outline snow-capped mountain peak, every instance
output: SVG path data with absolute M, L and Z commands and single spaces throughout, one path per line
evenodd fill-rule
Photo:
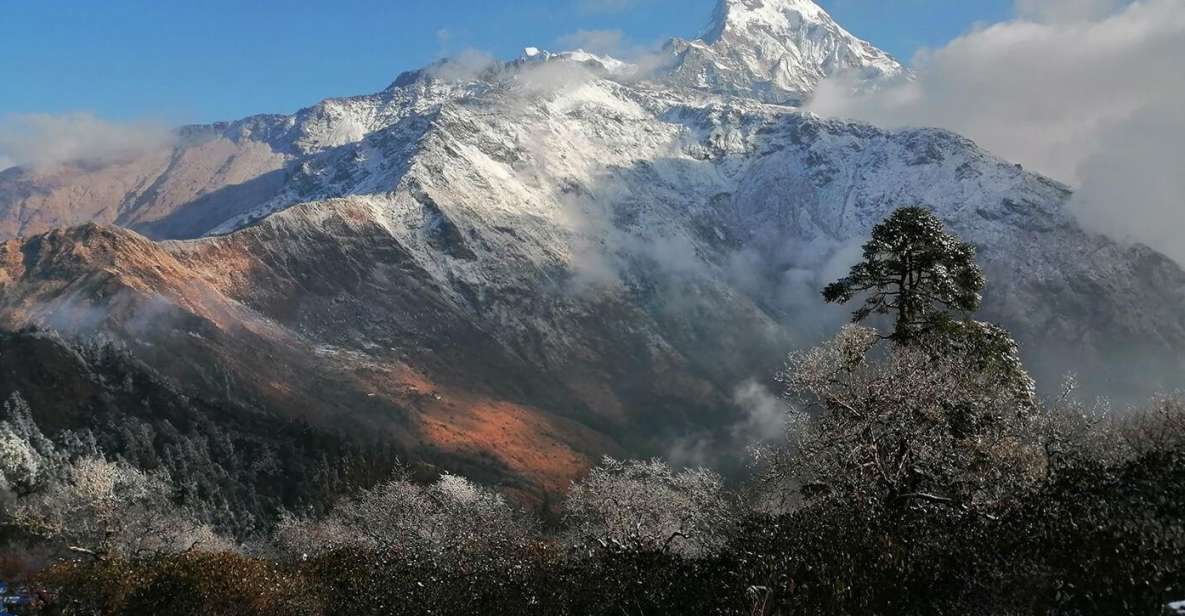
M 823 9 L 812 0 L 720 0 L 709 28 L 698 41 L 674 40 L 671 45 L 678 58 L 672 71 L 674 79 L 682 85 L 734 95 L 760 98 L 771 102 L 797 104 L 808 98 L 822 79 L 836 74 L 854 72 L 870 82 L 897 77 L 906 72 L 905 68 L 888 54 L 845 30 Z
M 830 21 L 830 16 L 821 7 L 811 0 L 721 0 L 716 8 L 711 25 L 701 38 L 710 43 L 715 43 L 728 31 L 744 31 L 752 26 L 762 26 L 787 32 L 793 20 L 821 22 Z

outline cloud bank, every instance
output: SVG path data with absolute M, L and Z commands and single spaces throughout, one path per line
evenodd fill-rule
M 1071 206 L 1085 227 L 1123 241 L 1143 242 L 1185 264 L 1185 247 L 1164 230 L 1185 230 L 1185 173 L 1185 123 L 1181 118 L 1185 103 L 1185 3 L 1180 0 L 1145 0 L 1133 3 L 1114 0 L 1017 0 L 1015 20 L 977 29 L 936 50 L 924 50 L 914 59 L 916 79 L 861 94 L 843 77 L 823 83 L 809 108 L 818 114 L 863 120 L 883 126 L 938 126 L 966 135 L 998 155 L 1071 184 L 1077 191 Z
M 1016 0 L 1015 5 L 1018 16 L 1023 19 L 1045 23 L 1068 23 L 1101 19 L 1110 15 L 1131 1 L 1117 0 Z
M 42 167 L 71 162 L 94 164 L 131 160 L 149 151 L 169 145 L 174 139 L 173 133 L 165 126 L 147 122 L 121 123 L 107 121 L 89 113 L 70 113 L 66 114 L 17 114 L 0 119 L 0 168 L 6 159 L 10 164 Z

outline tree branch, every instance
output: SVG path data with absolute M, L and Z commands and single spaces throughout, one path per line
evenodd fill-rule
M 101 560 L 103 556 L 100 552 L 87 548 L 79 546 L 67 546 L 67 550 L 71 552 L 87 555 L 97 560 Z
M 920 492 L 918 493 L 910 493 L 899 495 L 896 500 L 906 500 L 911 499 L 922 500 L 938 504 L 954 505 L 954 500 L 951 498 Z
M 690 538 L 686 534 L 681 531 L 677 531 L 672 534 L 664 541 L 662 550 L 664 552 L 668 551 L 671 543 L 677 538 L 681 538 L 686 539 Z

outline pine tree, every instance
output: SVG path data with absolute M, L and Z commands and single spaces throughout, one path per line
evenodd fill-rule
M 897 319 L 892 339 L 899 343 L 907 343 L 951 321 L 952 313 L 965 315 L 978 309 L 985 281 L 982 270 L 975 264 L 975 247 L 946 232 L 941 221 L 928 210 L 921 207 L 906 207 L 899 209 L 873 229 L 871 239 L 863 247 L 863 261 L 852 267 L 848 276 L 826 287 L 822 293 L 828 303 L 848 303 L 858 294 L 870 292 L 864 303 L 853 315 L 853 322 L 859 322 L 874 314 L 893 314 Z

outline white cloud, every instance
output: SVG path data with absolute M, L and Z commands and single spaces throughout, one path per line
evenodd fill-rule
M 68 162 L 101 163 L 132 159 L 149 151 L 166 146 L 174 139 L 172 132 L 162 125 L 146 122 L 120 123 L 103 120 L 90 113 L 70 113 L 61 115 L 47 114 L 24 114 L 8 116 L 0 120 L 0 159 L 6 159 L 12 164 L 45 166 Z
M 620 55 L 625 48 L 625 36 L 621 30 L 580 30 L 560 37 L 557 41 L 561 49 L 582 49 L 592 53 L 608 55 Z
M 1016 0 L 1015 4 L 1017 14 L 1023 19 L 1046 23 L 1067 23 L 1097 20 L 1113 14 L 1122 6 L 1130 4 L 1132 0 Z
M 452 32 L 444 28 L 439 29 L 435 32 L 438 48 L 438 55 L 443 57 L 448 55 L 453 38 Z
M 535 95 L 549 96 L 558 92 L 567 91 L 596 79 L 596 75 L 586 67 L 578 63 L 562 62 L 543 62 L 525 66 L 517 75 L 518 82 L 525 92 Z
M 467 49 L 457 54 L 449 57 L 433 65 L 427 69 L 432 76 L 447 81 L 467 81 L 477 79 L 485 72 L 496 66 L 498 62 L 496 58 L 486 52 L 474 49 Z
M 628 70 L 616 76 L 620 79 L 642 80 L 652 77 L 656 71 L 674 61 L 675 57 L 662 49 L 662 41 L 655 41 L 648 44 L 630 40 L 621 30 L 581 30 L 557 37 L 556 43 L 559 49 L 568 50 L 582 49 L 588 52 L 617 59 L 631 65 Z
M 12 159 L 8 157 L 4 156 L 0 156 L 0 172 L 16 165 L 16 162 Z
M 787 424 L 787 403 L 772 393 L 766 386 L 754 379 L 749 379 L 735 388 L 733 394 L 733 402 L 746 413 L 744 418 L 731 428 L 738 441 L 752 445 L 769 443 L 785 437 Z
M 1079 172 L 1083 181 L 1071 204 L 1084 227 L 1107 234 L 1121 241 L 1136 241 L 1157 249 L 1185 266 L 1185 244 L 1181 240 L 1185 227 L 1185 113 L 1185 100 L 1174 104 L 1163 103 L 1139 109 L 1128 117 L 1108 125 L 1099 132 L 1102 146 L 1079 165 Z
M 1185 194 L 1185 174 L 1166 172 L 1174 166 L 1182 169 L 1181 109 L 1185 109 L 1185 3 L 1180 0 L 1150 0 L 1129 4 L 1111 0 L 1018 0 L 1018 19 L 972 31 L 939 49 L 921 52 L 915 60 L 916 79 L 859 95 L 845 79 L 829 80 L 819 90 L 809 108 L 820 114 L 860 119 L 884 126 L 937 126 L 964 134 L 999 155 L 1079 187 L 1073 206 L 1088 226 L 1118 238 L 1143 242 L 1185 262 L 1185 250 L 1155 231 L 1166 228 L 1181 229 L 1181 196 Z

